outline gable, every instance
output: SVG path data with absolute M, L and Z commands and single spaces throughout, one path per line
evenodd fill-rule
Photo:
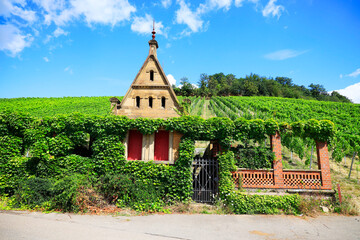
M 148 57 L 144 63 L 142 68 L 141 68 L 134 81 L 131 85 L 138 85 L 157 86 L 166 86 L 170 85 L 161 67 L 154 57 Z
M 116 105 L 115 114 L 128 116 L 130 118 L 146 117 L 151 118 L 161 118 L 178 117 L 179 115 L 177 110 L 180 110 L 180 106 L 177 98 L 156 56 L 157 42 L 154 40 L 149 41 L 150 49 L 149 54 L 136 76 L 126 94 L 120 104 Z
M 139 97 L 142 99 L 147 99 L 150 97 L 158 99 L 164 97 L 170 100 L 169 102 L 171 107 L 174 108 L 179 109 L 179 104 L 176 96 L 157 58 L 153 55 L 149 55 L 146 59 L 127 92 L 119 106 L 121 110 L 122 108 L 129 109 L 133 108 L 134 112 L 136 109 L 135 97 Z M 169 117 L 179 116 L 178 115 L 175 110 L 171 110 L 175 113 L 169 114 Z M 130 111 L 126 111 L 125 115 L 129 115 Z M 153 77 L 150 75 L 153 74 Z

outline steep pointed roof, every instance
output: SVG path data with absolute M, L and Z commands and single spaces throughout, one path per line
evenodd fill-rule
M 112 105 L 114 105 L 113 112 L 118 115 L 124 115 L 133 118 L 141 117 L 158 118 L 178 117 L 179 115 L 177 110 L 180 110 L 180 105 L 173 89 L 157 57 L 157 52 L 158 44 L 155 38 L 155 30 L 152 31 L 152 39 L 148 42 L 150 47 L 148 55 L 129 88 L 120 104 L 112 101 Z
M 140 73 L 144 71 L 144 69 L 150 60 L 154 61 L 156 65 L 159 70 L 159 74 L 161 75 L 163 80 L 165 81 L 164 85 L 150 85 L 152 88 L 162 88 L 166 87 L 170 90 L 170 94 L 175 104 L 176 102 L 176 107 L 179 108 L 179 103 L 175 93 L 166 75 L 157 58 L 153 55 L 149 54 L 142 66 L 138 72 L 130 87 L 124 97 L 125 100 L 130 94 L 131 92 L 134 88 L 139 88 L 149 86 L 149 85 L 143 84 L 136 84 L 138 79 L 139 79 Z M 124 103 L 124 101 L 123 100 L 120 104 L 120 108 L 122 107 L 122 103 Z

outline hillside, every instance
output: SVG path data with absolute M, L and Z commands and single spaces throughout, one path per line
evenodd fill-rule
M 333 158 L 339 161 L 345 156 L 351 156 L 354 152 L 358 152 L 360 144 L 360 105 L 358 104 L 335 102 L 328 102 L 312 100 L 282 98 L 274 97 L 246 97 L 232 96 L 230 97 L 214 97 L 209 100 L 199 97 L 188 97 L 191 101 L 189 112 L 191 115 L 209 118 L 214 116 L 223 117 L 228 117 L 233 120 L 239 117 L 243 117 L 247 119 L 267 119 L 272 118 L 280 122 L 286 122 L 290 123 L 302 120 L 314 119 L 321 120 L 330 120 L 335 123 L 338 131 L 335 140 L 331 143 L 332 155 Z M 68 114 L 76 112 L 87 114 L 102 115 L 110 114 L 110 107 L 109 96 L 103 97 L 75 97 L 53 98 L 26 98 L 0 99 L 0 111 L 14 111 L 28 113 L 36 117 L 40 117 L 53 116 L 57 114 Z M 293 152 L 300 154 L 304 151 L 304 147 L 311 147 L 311 143 L 298 141 L 293 141 L 286 144 Z M 185 97 L 180 96 L 178 101 L 182 101 Z M 117 97 L 121 100 L 123 97 Z
M 175 92 L 177 96 L 192 96 L 205 97 L 228 96 L 266 96 L 313 100 L 340 102 L 351 102 L 348 98 L 335 91 L 328 92 L 323 85 L 317 84 L 311 84 L 307 87 L 293 83 L 292 79 L 287 77 L 263 77 L 253 73 L 244 77 L 236 78 L 234 74 L 229 74 L 217 73 L 212 75 L 201 74 L 197 85 L 191 84 L 186 77 L 180 79 L 180 86 L 173 86 Z
M 87 114 L 106 115 L 110 113 L 110 106 L 109 97 L 65 97 L 61 98 L 20 98 L 6 99 L 4 98 L 0 99 L 0 111 L 16 111 L 20 112 L 29 113 L 34 116 L 39 117 L 53 116 L 59 114 L 68 114 L 76 112 Z M 121 100 L 123 97 L 117 97 Z
M 191 101 L 191 105 L 189 111 L 191 115 L 200 116 L 207 118 L 214 116 L 223 117 L 228 117 L 233 120 L 239 117 L 243 117 L 247 119 L 267 119 L 272 118 L 280 122 L 295 122 L 300 120 L 315 119 L 322 120 L 326 119 L 334 122 L 338 130 L 336 142 L 337 146 L 334 156 L 339 160 L 346 154 L 351 154 L 360 144 L 360 105 L 358 104 L 335 102 L 328 102 L 312 100 L 280 98 L 276 97 L 241 97 L 233 96 L 231 97 L 213 97 L 210 101 L 200 97 L 189 97 Z M 57 114 L 69 114 L 75 112 L 98 115 L 106 115 L 110 113 L 110 106 L 109 97 L 75 97 L 53 98 L 26 98 L 0 99 L 0 111 L 16 111 L 30 114 L 37 117 L 53 116 Z M 179 97 L 180 102 L 186 97 Z M 117 97 L 121 100 L 123 97 Z
M 343 193 L 354 201 L 354 205 L 357 205 L 360 210 L 359 168 L 360 168 L 358 157 L 356 157 L 352 175 L 350 179 L 347 178 L 351 160 L 354 151 L 358 151 L 359 144 L 356 140 L 360 134 L 360 105 L 356 104 L 348 103 L 327 102 L 312 100 L 291 99 L 271 97 L 236 97 L 214 97 L 210 100 L 198 97 L 189 97 L 191 103 L 189 111 L 191 115 L 207 118 L 216 116 L 221 117 L 228 117 L 232 119 L 243 117 L 247 119 L 266 119 L 273 118 L 279 122 L 295 122 L 300 120 L 315 119 L 321 120 L 326 119 L 333 121 L 336 125 L 338 132 L 336 139 L 330 144 L 330 149 L 332 164 L 333 184 L 334 188 L 339 182 L 343 188 Z M 0 99 L 0 111 L 15 111 L 28 113 L 36 117 L 42 117 L 53 116 L 57 114 L 69 114 L 76 112 L 87 114 L 102 115 L 110 114 L 110 106 L 109 97 L 65 97 L 63 98 L 28 98 Z M 284 168 L 306 169 L 310 168 L 309 163 L 311 156 L 311 148 L 313 142 L 303 142 L 298 140 L 293 142 L 284 142 L 283 156 Z M 316 168 L 316 153 L 313 153 L 313 162 L 312 169 Z M 181 102 L 186 97 L 178 97 Z M 344 156 L 346 156 L 346 162 L 344 162 Z M 333 160 L 337 158 L 337 162 Z

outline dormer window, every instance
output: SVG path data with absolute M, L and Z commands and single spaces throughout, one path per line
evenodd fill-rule
M 149 107 L 152 108 L 153 106 L 153 98 L 151 97 L 149 97 Z
M 140 108 L 140 98 L 138 95 L 136 98 L 136 107 L 139 108 Z
M 150 80 L 153 81 L 154 81 L 154 72 L 152 69 L 150 72 Z
M 161 104 L 162 108 L 165 108 L 166 100 L 165 96 L 164 98 L 163 96 L 161 99 Z

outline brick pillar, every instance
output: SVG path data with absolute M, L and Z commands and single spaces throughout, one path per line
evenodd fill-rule
M 273 163 L 274 175 L 274 180 L 275 188 L 283 188 L 283 176 L 282 161 L 281 142 L 281 138 L 278 132 L 276 132 L 276 134 L 270 136 L 270 141 L 272 150 L 275 154 L 275 159 Z
M 322 187 L 322 189 L 327 189 L 331 190 L 332 188 L 331 180 L 330 169 L 329 159 L 327 142 L 316 142 L 318 164 L 318 166 L 321 171 Z

